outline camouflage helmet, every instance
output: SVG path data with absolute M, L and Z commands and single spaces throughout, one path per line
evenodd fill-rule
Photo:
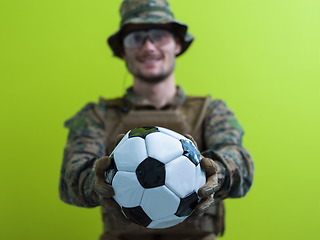
M 119 31 L 110 36 L 107 40 L 108 43 L 113 52 L 114 56 L 121 57 L 121 50 L 122 46 L 121 37 L 123 33 L 124 27 L 130 24 L 171 24 L 175 33 L 181 40 L 181 52 L 176 56 L 178 56 L 185 52 L 192 42 L 194 38 L 192 35 L 187 32 L 187 25 L 174 19 L 174 17 L 172 13 L 169 5 L 166 0 L 124 0 L 120 8 L 121 19 L 120 27 Z

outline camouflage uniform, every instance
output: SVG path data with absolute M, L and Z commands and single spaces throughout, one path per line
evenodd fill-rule
M 146 110 L 159 113 L 178 108 L 187 104 L 187 98 L 182 89 L 178 87 L 176 97 L 161 110 L 155 110 L 148 100 L 144 99 L 133 92 L 132 88 L 128 89 L 127 94 L 122 98 L 123 106 L 117 106 L 115 111 L 112 107 L 113 100 L 100 99 L 99 104 L 91 103 L 88 104 L 72 118 L 65 122 L 65 126 L 70 130 L 66 147 L 65 148 L 60 181 L 60 198 L 65 202 L 74 205 L 89 208 L 99 206 L 99 199 L 93 190 L 94 168 L 95 160 L 110 153 L 114 147 L 113 144 L 114 139 L 109 139 L 110 131 L 117 131 L 120 133 L 124 128 L 118 128 L 108 125 L 110 118 L 115 123 L 119 118 L 119 122 L 127 115 L 134 110 L 138 112 Z M 242 140 L 243 130 L 231 111 L 228 108 L 224 102 L 220 100 L 210 100 L 206 108 L 206 113 L 201 125 L 199 133 L 195 138 L 203 154 L 214 160 L 218 165 L 218 173 L 219 183 L 221 187 L 215 195 L 215 201 L 218 202 L 226 198 L 236 198 L 244 196 L 248 191 L 252 183 L 253 175 L 253 164 L 250 156 L 246 149 L 242 147 Z M 107 224 L 104 229 L 105 232 L 110 232 L 110 226 Z M 154 233 L 161 234 L 167 230 L 158 230 Z M 199 115 L 197 110 L 192 110 L 193 115 Z M 184 224 L 183 228 L 187 231 L 188 226 Z M 117 228 L 130 231 L 130 228 L 122 228 Z M 217 233 L 214 229 L 207 231 Z M 108 222 L 105 215 L 103 221 Z M 201 218 L 209 218 L 206 215 Z M 182 134 L 191 132 L 181 132 Z
M 100 202 L 99 198 L 93 190 L 95 173 L 94 168 L 96 159 L 110 154 L 114 147 L 117 134 L 124 133 L 128 130 L 138 126 L 148 126 L 153 125 L 165 127 L 184 134 L 191 134 L 198 144 L 199 149 L 205 156 L 214 160 L 218 166 L 218 177 L 220 188 L 215 195 L 216 204 L 212 207 L 199 219 L 193 223 L 184 222 L 168 229 L 157 230 L 144 228 L 135 224 L 124 226 L 120 225 L 116 222 L 102 209 L 105 234 L 101 235 L 101 240 L 110 239 L 114 236 L 120 239 L 145 239 L 187 240 L 201 239 L 210 240 L 215 239 L 215 235 L 223 232 L 223 199 L 230 197 L 235 198 L 244 196 L 248 191 L 251 185 L 253 176 L 253 166 L 250 154 L 241 146 L 243 131 L 239 123 L 223 101 L 206 98 L 186 96 L 180 87 L 178 87 L 176 97 L 161 110 L 155 110 L 151 103 L 137 95 L 130 88 L 124 97 L 110 100 L 100 99 L 98 104 L 92 103 L 88 104 L 72 118 L 65 122 L 65 126 L 70 130 L 62 164 L 60 183 L 60 198 L 67 203 L 78 206 L 89 208 L 99 206 Z M 112 50 L 114 55 L 121 58 L 123 51 L 121 41 L 127 26 L 131 24 L 169 24 L 174 32 L 180 39 L 181 51 L 177 56 L 181 55 L 188 49 L 194 38 L 187 30 L 187 25 L 174 19 L 168 3 L 164 0 L 124 0 L 120 8 L 121 21 L 119 30 L 108 38 L 108 43 Z

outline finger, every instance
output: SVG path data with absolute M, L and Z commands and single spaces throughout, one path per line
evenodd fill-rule
M 215 162 L 212 159 L 208 158 L 202 158 L 200 162 L 201 168 L 203 170 L 206 172 L 207 177 L 212 175 L 216 174 L 217 170 L 217 166 Z
M 114 199 L 110 198 L 101 198 L 100 201 L 100 205 L 105 208 L 108 212 L 112 213 L 116 213 L 121 212 L 121 207 L 119 205 Z
M 201 187 L 198 191 L 198 196 L 201 198 L 206 198 L 214 193 L 214 189 L 211 184 L 212 183 L 208 182 L 206 184 Z
M 214 203 L 214 199 L 211 197 L 210 197 L 202 199 L 196 206 L 195 209 L 195 211 L 194 211 L 196 215 L 201 215 L 209 209 L 209 207 L 211 207 Z
M 105 171 L 109 168 L 111 164 L 111 159 L 107 156 L 105 156 L 103 157 L 98 160 L 97 161 L 95 167 L 96 176 L 97 176 L 99 180 L 99 178 L 103 178 L 104 180 L 104 175 Z
M 199 188 L 198 193 L 199 197 L 204 198 L 205 198 L 211 195 L 218 190 L 219 186 L 217 178 L 217 175 L 213 175 L 215 176 L 210 176 L 207 180 L 206 184 Z
M 99 195 L 103 197 L 108 198 L 112 197 L 114 195 L 114 191 L 112 187 L 108 185 L 105 181 L 105 171 L 110 167 L 111 163 L 111 159 L 107 156 L 100 158 L 96 163 L 95 167 L 96 183 L 94 187 L 94 191 Z
M 201 168 L 206 172 L 206 184 L 205 184 L 198 190 L 198 194 L 201 198 L 205 198 L 211 195 L 216 191 L 218 187 L 217 170 L 217 166 L 215 162 L 211 159 L 207 158 L 202 158 L 200 164 L 201 164 Z
M 198 149 L 197 143 L 196 142 L 193 137 L 189 134 L 185 134 L 184 136 L 193 142 L 197 149 Z
M 130 220 L 129 220 L 120 212 L 118 213 L 114 213 L 112 214 L 115 219 L 119 224 L 123 225 L 127 225 L 131 224 Z
M 111 164 L 111 159 L 107 156 L 105 156 L 101 158 L 97 161 L 95 166 L 96 172 L 97 173 L 100 175 L 103 174 L 104 176 L 104 172 L 109 168 Z
M 104 233 L 103 235 L 103 239 L 114 240 L 122 240 L 118 238 L 113 236 L 112 235 L 108 233 Z
M 114 190 L 113 188 L 104 182 L 101 182 L 97 183 L 94 187 L 94 191 L 99 195 L 106 198 L 110 198 L 115 195 Z
M 188 223 L 191 223 L 199 219 L 202 215 L 201 213 L 201 215 L 197 215 L 195 212 L 195 211 L 186 219 Z
M 205 183 L 209 185 L 208 186 L 212 187 L 214 192 L 215 192 L 219 189 L 218 186 L 219 186 L 217 174 L 214 175 L 207 178 L 207 183 Z
M 119 206 L 117 202 L 110 198 L 102 198 L 101 201 L 101 206 L 105 208 L 109 213 L 112 213 L 112 215 L 115 219 L 118 222 L 123 225 L 127 225 L 131 223 L 130 220 L 129 220 L 125 217 L 121 211 L 121 207 Z

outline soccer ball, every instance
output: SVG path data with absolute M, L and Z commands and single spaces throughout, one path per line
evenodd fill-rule
M 111 166 L 105 173 L 106 182 L 113 187 L 115 194 L 113 198 L 120 205 L 125 216 L 132 222 L 147 228 L 158 229 L 171 227 L 183 221 L 193 212 L 196 205 L 200 199 L 197 193 L 198 189 L 205 184 L 206 180 L 205 174 L 200 167 L 200 155 L 193 142 L 181 135 L 171 130 L 160 127 L 144 127 L 131 130 L 126 134 L 113 151 L 110 156 L 112 161 Z

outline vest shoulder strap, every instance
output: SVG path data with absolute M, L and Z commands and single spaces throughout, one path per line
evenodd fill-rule
M 191 96 L 187 98 L 187 101 L 189 101 L 191 105 L 192 104 L 196 104 L 198 109 L 201 109 L 199 113 L 198 118 L 196 121 L 191 134 L 192 136 L 199 132 L 201 126 L 206 115 L 208 106 L 209 104 L 212 100 L 209 94 L 208 96 L 204 97 L 197 97 Z
M 105 99 L 101 97 L 99 100 L 99 105 L 104 106 L 117 108 L 121 107 L 125 107 L 126 104 L 125 103 L 124 99 L 120 97 L 118 98 L 109 99 Z

